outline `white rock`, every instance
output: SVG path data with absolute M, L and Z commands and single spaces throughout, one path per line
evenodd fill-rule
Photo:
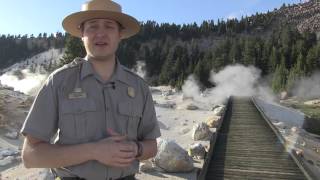
M 173 91 L 170 89 L 166 91 L 164 91 L 162 92 L 162 96 L 166 97 L 170 95 L 173 95 Z
M 190 156 L 196 159 L 204 159 L 206 151 L 204 146 L 201 145 L 203 144 L 197 143 L 196 144 L 192 144 L 188 150 L 188 152 L 189 156 Z
M 211 116 L 207 118 L 206 123 L 210 128 L 212 128 L 216 127 L 218 123 L 221 118 L 221 116 Z
M 186 94 L 182 94 L 181 99 L 181 100 L 185 101 L 183 100 L 193 100 L 193 97 L 191 96 L 187 96 Z
M 17 132 L 9 132 L 5 134 L 5 138 L 6 137 L 10 139 L 17 139 L 19 135 L 19 133 Z
M 49 169 L 43 169 L 38 173 L 37 178 L 37 179 L 46 180 L 51 180 L 55 179 L 53 175 L 50 171 Z
M 175 107 L 177 105 L 173 102 L 168 102 L 164 103 L 158 103 L 154 105 L 160 107 L 165 108 L 170 108 L 171 109 Z
M 5 166 L 12 163 L 13 162 L 15 158 L 12 156 L 8 156 L 4 158 L 5 159 L 0 160 L 0 166 Z
M 18 155 L 19 153 L 19 151 L 13 149 L 7 148 L 5 149 L 0 149 L 0 157 L 4 157 Z
M 200 123 L 196 124 L 193 128 L 192 135 L 192 139 L 195 140 L 199 140 L 208 139 L 210 135 L 210 130 L 207 124 L 206 124 L 202 122 L 203 123 Z
M 189 172 L 193 170 L 194 169 L 193 162 L 192 158 L 188 155 L 187 151 L 186 151 L 179 146 L 179 145 L 172 141 L 163 140 L 159 140 L 158 147 L 158 152 L 155 158 L 155 165 L 167 172 L 173 172 L 177 173 L 182 172 Z
M 186 106 L 186 109 L 189 110 L 195 110 L 199 109 L 199 107 L 193 104 L 190 104 Z
M 280 94 L 280 99 L 283 100 L 284 100 L 288 98 L 288 92 L 286 91 L 282 91 Z
M 186 126 L 189 125 L 185 122 L 182 122 L 181 124 L 182 126 Z
M 181 134 L 185 134 L 189 132 L 191 130 L 188 128 L 184 128 L 183 130 L 182 128 Z
M 160 94 L 162 92 L 160 90 L 155 88 L 156 87 L 150 87 L 150 92 L 151 90 L 152 94 Z
M 286 127 L 286 125 L 282 122 L 277 122 L 272 124 L 274 124 L 274 125 L 281 129 L 285 129 Z
M 222 116 L 225 110 L 225 107 L 223 106 L 218 106 L 220 107 L 216 107 L 213 111 L 213 114 L 216 116 Z
M 139 167 L 139 169 L 140 173 L 141 171 L 144 172 L 149 172 L 154 170 L 154 167 L 152 162 L 150 161 L 152 160 L 147 160 L 140 162 Z
M 314 99 L 316 100 L 305 101 L 304 104 L 307 105 L 320 105 L 320 99 Z
M 295 126 L 291 128 L 291 132 L 294 133 L 296 133 L 298 131 L 297 126 L 296 128 Z

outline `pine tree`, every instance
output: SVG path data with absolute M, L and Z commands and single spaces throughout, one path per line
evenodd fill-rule
M 287 81 L 286 88 L 289 92 L 291 92 L 293 87 L 294 87 L 295 83 L 296 82 L 302 77 L 304 76 L 303 70 L 299 67 L 301 67 L 301 61 L 298 61 L 290 70 Z
M 270 68 L 272 72 L 275 70 L 278 65 L 279 63 L 280 65 L 279 55 L 276 47 L 273 46 L 272 49 L 271 54 L 269 58 L 269 70 Z
M 281 64 L 277 66 L 275 72 L 273 76 L 272 84 L 272 88 L 274 92 L 278 92 L 282 91 L 286 89 L 286 85 L 287 79 L 288 71 L 283 63 L 281 63 Z
M 234 40 L 231 47 L 229 54 L 229 62 L 231 62 L 233 64 L 238 64 L 236 63 L 240 64 L 242 59 L 241 47 L 238 40 L 239 39 L 235 40 Z
M 255 53 L 255 42 L 252 40 L 248 38 L 245 45 L 244 54 L 244 65 L 253 65 L 256 60 Z
M 61 60 L 59 65 L 57 66 L 62 66 L 71 62 L 77 57 L 84 57 L 86 52 L 82 42 L 80 38 L 75 37 L 68 35 L 67 35 L 65 48 L 65 52 Z
M 308 75 L 311 75 L 317 66 L 318 62 L 316 61 L 319 61 L 319 55 L 317 51 L 317 47 L 315 46 L 311 48 L 308 52 L 306 59 L 306 70 Z

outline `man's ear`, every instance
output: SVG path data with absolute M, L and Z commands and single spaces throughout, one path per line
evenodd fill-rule
M 122 40 L 124 36 L 123 35 L 123 29 L 120 29 L 119 32 L 119 36 L 120 40 Z

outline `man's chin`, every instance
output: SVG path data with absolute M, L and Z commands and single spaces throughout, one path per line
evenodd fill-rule
M 91 56 L 92 59 L 98 61 L 106 61 L 115 59 L 115 56 L 113 55 L 95 55 Z

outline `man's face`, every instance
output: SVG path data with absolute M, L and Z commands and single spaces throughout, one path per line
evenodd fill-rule
M 121 40 L 121 32 L 119 24 L 116 21 L 107 19 L 91 19 L 93 20 L 86 21 L 83 25 L 83 35 L 82 39 L 88 56 L 93 58 L 97 60 L 104 60 L 114 56 L 115 53 L 118 47 L 118 45 Z

